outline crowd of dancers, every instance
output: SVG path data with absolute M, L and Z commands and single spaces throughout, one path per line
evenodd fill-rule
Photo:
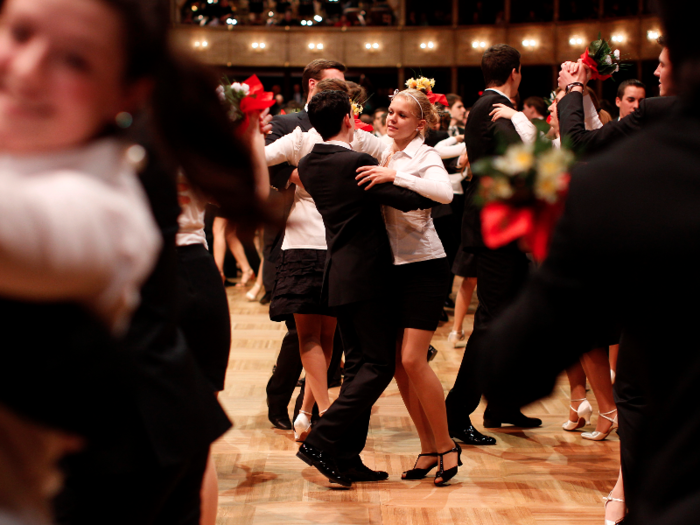
M 338 486 L 387 480 L 388 472 L 370 470 L 362 461 L 373 405 L 394 378 L 421 441 L 415 464 L 402 479 L 423 479 L 434 471 L 433 484 L 441 487 L 458 475 L 464 446 L 495 445 L 471 423 L 471 415 L 485 394 L 484 427 L 539 427 L 542 420 L 524 415 L 519 408 L 550 393 L 558 373 L 567 370 L 572 400 L 564 432 L 589 426 L 592 410 L 585 394 L 588 380 L 600 409 L 595 428 L 580 437 L 601 441 L 616 429 L 620 435 L 620 476 L 606 500 L 606 523 L 691 524 L 700 516 L 699 454 L 694 449 L 700 417 L 694 392 L 700 369 L 692 327 L 698 315 L 698 204 L 700 49 L 682 2 L 668 1 L 659 7 L 667 32 L 659 44 L 659 97 L 646 98 L 646 87 L 637 80 L 619 84 L 620 119 L 610 120 L 586 85 L 592 72 L 582 61 L 563 63 L 550 105 L 533 97 L 520 113 L 515 103 L 521 79 L 520 52 L 504 43 L 488 48 L 482 58 L 485 92 L 469 110 L 457 95 L 439 96 L 429 79 L 411 79 L 374 118 L 378 134 L 363 130 L 355 106 L 362 89 L 345 80 L 343 63 L 316 59 L 305 68 L 301 82 L 307 101 L 303 111 L 273 118 L 260 108 L 233 124 L 207 69 L 173 53 L 168 43 L 168 2 L 157 0 L 5 0 L 0 7 L 0 312 L 8 343 L 0 370 L 0 524 L 107 523 L 210 525 L 216 521 L 217 485 L 208 447 L 232 425 L 215 397 L 223 388 L 230 347 L 230 321 L 221 267 L 209 253 L 205 229 L 206 203 L 217 204 L 217 245 L 226 237 L 226 220 L 241 233 L 264 224 L 264 257 L 251 299 L 264 287 L 270 295 L 270 318 L 288 326 L 267 392 L 270 422 L 293 433 L 300 444 L 297 456 Z M 537 269 L 517 242 L 495 250 L 484 246 L 477 195 L 479 179 L 469 166 L 498 153 L 502 143 L 534 142 L 549 111 L 548 141 L 574 147 L 581 162 L 572 172 L 568 198 L 547 258 Z M 429 362 L 435 351 L 429 347 L 456 275 L 462 277 L 449 342 L 456 345 L 467 339 L 462 324 L 475 289 L 479 302 L 458 374 L 447 396 Z M 291 420 L 287 408 L 303 367 L 306 377 Z M 341 390 L 332 403 L 328 393 L 344 357 Z M 665 301 L 662 309 L 649 308 L 649 281 Z M 255 269 L 247 265 L 243 278 L 252 279 Z

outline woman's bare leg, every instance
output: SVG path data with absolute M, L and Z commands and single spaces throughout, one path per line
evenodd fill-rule
M 583 355 L 581 359 L 582 364 L 587 377 L 598 403 L 599 413 L 607 413 L 608 417 L 614 419 L 616 406 L 614 402 L 608 357 L 604 348 L 596 348 Z M 612 424 L 609 420 L 599 416 L 596 426 L 596 431 L 604 433 L 608 431 Z
M 235 227 L 228 225 L 226 229 L 226 240 L 229 248 L 241 269 L 242 275 L 240 286 L 245 286 L 250 279 L 254 274 L 254 272 L 248 261 L 244 248 L 237 236 Z
M 402 336 L 398 342 L 397 347 L 395 377 L 401 396 L 418 433 L 421 446 L 421 454 L 424 454 L 437 452 L 437 446 L 427 418 L 422 408 L 417 394 L 411 384 L 408 376 L 402 364 L 402 358 L 401 349 L 403 338 Z M 428 457 L 419 458 L 416 468 L 426 468 L 434 462 L 434 458 Z
M 437 376 L 424 357 L 434 332 L 420 329 L 406 328 L 404 332 L 401 350 L 401 359 L 402 365 L 409 379 L 413 391 L 417 395 L 422 410 L 433 435 L 437 453 L 450 451 L 455 445 L 449 434 L 446 411 L 444 390 Z M 454 453 L 443 457 L 445 470 L 457 466 L 458 456 Z
M 466 277 L 463 280 L 458 290 L 455 305 L 455 309 L 454 322 L 452 330 L 460 333 L 463 329 L 463 323 L 467 313 L 477 281 L 476 277 Z
M 213 238 L 213 256 L 223 282 L 225 278 L 223 269 L 227 246 L 226 241 L 226 232 L 227 220 L 220 217 L 215 217 L 212 228 Z
M 570 385 L 570 397 L 569 420 L 572 421 L 578 421 L 578 413 L 570 407 L 577 409 L 582 401 L 572 401 L 586 398 L 586 375 L 580 361 L 579 360 L 566 370 Z
M 333 342 L 333 334 L 335 330 L 336 319 L 331 317 L 313 314 L 294 314 L 299 340 L 302 363 L 306 372 L 306 386 L 302 410 L 310 412 L 315 400 L 318 405 L 319 412 L 324 412 L 330 405 L 327 381 L 327 371 L 332 352 Z M 308 396 L 309 392 L 313 396 Z
M 612 371 L 611 378 L 613 378 L 616 373 L 616 369 L 619 350 L 619 344 L 609 346 L 609 356 L 610 370 Z M 612 381 L 614 384 L 614 379 Z

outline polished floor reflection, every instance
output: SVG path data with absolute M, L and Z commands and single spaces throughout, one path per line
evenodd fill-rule
M 528 415 L 543 418 L 542 428 L 527 430 L 506 427 L 486 432 L 499 440 L 497 446 L 463 448 L 464 465 L 448 487 L 434 488 L 431 477 L 420 481 L 400 481 L 401 472 L 412 467 L 419 448 L 418 439 L 393 381 L 373 409 L 369 439 L 362 459 L 372 468 L 389 471 L 389 481 L 374 483 L 356 483 L 350 491 L 333 488 L 324 477 L 295 457 L 296 447 L 292 432 L 274 429 L 267 419 L 265 388 L 285 330 L 284 325 L 268 321 L 267 307 L 245 300 L 245 288 L 227 288 L 231 310 L 233 337 L 226 387 L 219 397 L 236 426 L 214 445 L 213 453 L 217 466 L 220 493 L 218 525 L 278 524 L 371 525 L 429 525 L 603 524 L 602 498 L 616 482 L 619 464 L 619 442 L 616 433 L 601 443 L 580 439 L 580 432 L 565 433 L 560 426 L 567 419 L 568 383 L 562 376 L 551 396 L 524 409 Z M 432 364 L 446 389 L 451 387 L 464 351 L 445 342 L 450 326 L 440 326 L 432 342 L 439 352 Z M 480 405 L 473 421 L 481 428 L 483 409 Z M 465 331 L 472 326 L 472 314 L 465 320 Z M 593 394 L 587 395 L 597 412 Z

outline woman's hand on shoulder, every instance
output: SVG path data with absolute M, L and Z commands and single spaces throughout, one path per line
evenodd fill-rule
M 492 118 L 493 123 L 500 118 L 504 118 L 510 120 L 517 112 L 517 111 L 501 103 L 492 104 L 494 108 L 489 114 Z
M 368 184 L 365 188 L 366 191 L 377 184 L 387 183 L 388 182 L 393 183 L 396 177 L 396 171 L 385 167 L 366 165 L 368 166 L 362 166 L 357 169 L 357 173 L 356 180 L 358 180 L 358 186 L 362 186 L 364 184 Z

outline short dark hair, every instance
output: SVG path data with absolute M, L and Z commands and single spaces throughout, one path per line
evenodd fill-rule
M 329 69 L 336 69 L 342 72 L 346 72 L 346 66 L 340 62 L 323 59 L 316 59 L 309 63 L 302 72 L 302 84 L 304 97 L 308 97 L 309 91 L 309 80 L 313 79 L 317 81 L 321 80 L 323 71 Z
M 446 98 L 448 103 L 448 108 L 452 108 L 456 103 L 462 101 L 462 99 L 459 95 L 452 93 L 446 94 Z
M 618 87 L 617 94 L 617 98 L 622 99 L 624 95 L 626 88 L 630 86 L 637 87 L 645 90 L 646 94 L 646 87 L 644 83 L 639 80 L 635 79 L 629 79 L 620 83 Z
M 327 78 L 318 82 L 316 87 L 318 92 L 323 91 L 329 91 L 333 90 L 338 91 L 342 91 L 348 94 L 348 87 L 346 81 L 338 79 L 332 78 Z
M 505 44 L 497 44 L 487 49 L 484 53 L 482 57 L 481 67 L 485 82 L 486 87 L 500 86 L 505 84 L 513 70 L 520 71 L 520 53 L 514 48 Z
M 535 108 L 535 110 L 539 115 L 546 116 L 548 112 L 546 103 L 542 97 L 535 96 L 531 96 L 526 99 L 523 104 L 525 106 L 530 106 Z
M 308 105 L 308 114 L 310 122 L 319 133 L 325 141 L 339 133 L 342 127 L 342 123 L 345 116 L 349 116 L 352 110 L 350 100 L 347 93 L 340 91 L 323 91 L 316 94 L 311 100 Z

